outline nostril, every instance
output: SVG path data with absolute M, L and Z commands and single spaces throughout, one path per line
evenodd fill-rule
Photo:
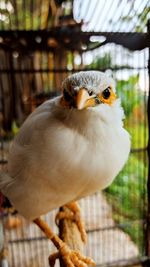
M 101 101 L 97 96 L 93 99 L 95 99 L 95 104 L 100 104 L 101 102 Z

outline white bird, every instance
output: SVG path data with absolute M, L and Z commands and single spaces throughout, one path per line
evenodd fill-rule
M 54 209 L 105 188 L 110 184 L 122 168 L 127 160 L 130 150 L 130 138 L 128 133 L 123 126 L 124 113 L 119 100 L 116 96 L 114 80 L 104 73 L 97 71 L 82 71 L 66 78 L 62 85 L 63 94 L 60 96 L 45 102 L 36 109 L 26 120 L 23 124 L 10 149 L 8 168 L 8 174 L 0 174 L 0 188 L 4 195 L 7 196 L 17 210 L 26 218 L 30 220 L 34 220 L 44 231 L 45 226 L 39 217 Z M 55 239 L 56 235 L 49 231 L 49 238 L 52 240 L 63 255 L 62 243 L 58 245 Z M 70 260 L 66 263 L 69 265 Z M 86 259 L 83 259 L 87 264 Z

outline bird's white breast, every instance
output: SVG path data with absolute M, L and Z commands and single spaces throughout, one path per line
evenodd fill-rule
M 11 148 L 9 162 L 9 173 L 13 178 L 11 183 L 5 189 L 7 195 L 17 208 L 26 218 L 33 219 L 45 213 L 70 201 L 77 199 L 101 189 L 109 185 L 121 169 L 126 161 L 130 150 L 130 143 L 128 133 L 118 124 L 114 125 L 109 123 L 96 113 L 90 111 L 62 110 L 57 104 L 58 101 L 47 102 L 31 115 L 25 123 Z

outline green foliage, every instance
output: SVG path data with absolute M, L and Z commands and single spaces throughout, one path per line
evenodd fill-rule
M 126 232 L 130 235 L 132 239 L 138 246 L 141 256 L 144 252 L 144 228 L 143 221 L 146 217 L 147 207 L 146 190 L 148 168 L 146 151 L 137 152 L 131 153 L 127 163 L 123 170 L 119 174 L 116 178 L 112 185 L 106 190 L 106 195 L 108 200 L 113 208 L 113 212 L 114 220 L 120 224 Z M 132 148 L 136 149 L 139 148 L 143 148 L 147 146 L 148 138 L 148 128 L 147 124 L 145 103 L 146 98 L 142 92 L 139 87 L 139 75 L 132 75 L 126 80 L 117 80 L 117 93 L 121 99 L 122 105 L 125 111 L 126 118 L 125 123 L 126 127 L 130 134 L 131 138 Z
M 106 190 L 106 195 L 108 200 L 111 204 L 113 208 L 113 212 L 114 218 L 118 223 L 124 226 L 123 230 L 127 232 L 138 246 L 141 253 L 142 254 L 144 247 L 143 248 L 144 234 L 142 220 L 146 218 L 146 188 L 147 168 L 145 168 L 145 162 L 144 160 L 145 154 L 137 155 L 131 154 L 127 163 L 124 168 L 116 178 L 112 185 Z
M 135 30 L 138 32 L 143 32 L 145 29 L 149 18 L 150 8 L 149 4 L 147 4 L 142 11 L 140 8 L 136 13 L 136 11 L 129 14 L 125 16 L 121 16 L 123 17 L 119 19 L 124 23 L 126 23 L 127 26 L 127 28 L 129 23 L 133 23 L 131 22 L 136 19 L 137 21 L 137 25 L 135 26 Z M 132 4 L 132 8 L 134 11 L 134 1 L 130 4 Z M 140 9 L 140 13 L 139 11 Z
M 115 203 L 115 207 L 118 212 L 121 215 L 126 217 L 129 219 L 142 219 L 143 209 L 143 201 L 144 201 L 143 197 L 145 193 L 146 177 L 146 172 L 145 165 L 144 161 L 139 160 L 139 158 L 133 154 L 131 154 L 125 167 L 124 168 L 116 178 L 113 184 L 106 191 L 110 193 L 110 195 L 114 196 Z M 121 207 L 120 209 L 120 205 L 121 203 Z
M 42 24 L 42 22 L 47 16 L 48 12 L 49 4 L 47 1 L 33 0 L 28 0 L 24 1 L 20 0 L 7 2 L 8 1 L 2 0 L 5 4 L 3 10 L 0 10 L 0 13 L 4 15 L 5 19 L 3 19 L 3 23 L 0 24 L 0 28 L 4 29 L 6 30 L 11 28 L 12 29 L 23 29 L 25 28 L 27 30 L 40 28 Z M 8 7 L 7 6 L 8 4 L 12 6 L 12 7 L 11 11 L 8 11 Z M 52 19 L 52 15 L 49 19 L 50 24 Z
M 147 146 L 148 142 L 148 130 L 147 121 L 144 123 L 134 123 L 134 126 L 127 121 L 127 127 L 126 127 L 131 136 L 131 141 L 133 150 L 134 149 L 143 148 Z
M 91 64 L 86 67 L 91 70 L 92 69 L 100 69 L 111 68 L 112 66 L 112 61 L 111 54 L 109 53 L 105 53 L 104 56 L 99 57 L 99 56 L 96 57 Z
M 146 109 L 146 104 L 147 98 L 144 93 L 144 92 L 140 90 L 139 85 L 139 75 L 137 74 L 138 75 L 133 75 L 128 78 L 128 80 L 117 80 L 117 94 L 121 99 L 121 103 L 125 112 L 126 119 L 125 120 L 125 124 L 126 128 L 130 134 L 132 143 L 132 148 L 139 148 L 145 147 L 148 141 L 148 130 L 146 114 L 145 115 Z
M 136 27 L 136 31 L 138 32 L 142 32 L 147 24 L 149 17 L 150 10 L 150 6 L 145 6 L 144 10 L 141 10 L 143 11 L 139 13 L 137 17 L 138 17 L 138 23 Z
M 139 81 L 139 75 L 137 74 L 138 75 L 134 75 L 130 76 L 127 80 L 117 80 L 117 93 L 118 95 L 121 99 L 122 105 L 124 109 L 126 117 L 129 117 L 132 113 L 135 107 L 141 105 L 143 101 L 144 95 L 140 89 L 138 85 Z

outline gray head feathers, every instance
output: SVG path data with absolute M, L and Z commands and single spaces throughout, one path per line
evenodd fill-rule
M 62 85 L 63 89 L 65 88 L 67 89 L 71 88 L 78 91 L 81 87 L 88 88 L 86 89 L 95 91 L 95 93 L 97 93 L 102 90 L 103 90 L 109 86 L 112 86 L 113 89 L 115 84 L 113 79 L 105 74 L 105 73 L 98 71 L 82 71 L 71 75 L 65 79 Z

